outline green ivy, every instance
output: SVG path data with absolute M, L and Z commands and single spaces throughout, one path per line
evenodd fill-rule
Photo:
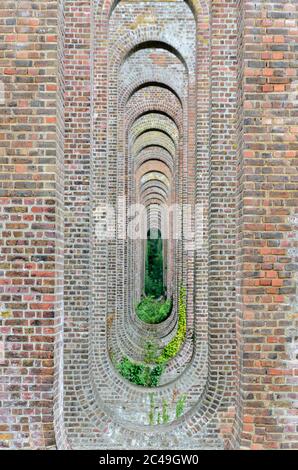
M 116 368 L 121 375 L 126 379 L 132 383 L 136 385 L 147 387 L 157 387 L 164 369 L 163 365 L 158 365 L 154 367 L 147 366 L 133 362 L 125 356 L 120 362 L 121 363 L 116 364 Z
M 164 364 L 168 362 L 168 361 L 176 356 L 180 350 L 185 340 L 186 334 L 186 323 L 187 319 L 186 310 L 186 289 L 181 286 L 179 296 L 179 304 L 178 327 L 177 332 L 175 336 L 162 351 L 161 355 L 154 361 L 158 364 Z
M 151 324 L 158 324 L 162 322 L 167 319 L 171 311 L 172 307 L 172 300 L 157 300 L 152 296 L 148 296 L 141 301 L 137 307 L 136 310 L 138 318 L 146 323 Z

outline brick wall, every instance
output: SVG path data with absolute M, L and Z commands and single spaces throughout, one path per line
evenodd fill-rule
M 0 360 L 0 448 L 122 448 L 148 446 L 168 448 L 176 445 L 200 448 L 297 449 L 297 239 L 298 217 L 297 168 L 297 4 L 290 1 L 204 0 L 165 2 L 100 2 L 88 0 L 2 1 L 0 9 L 0 104 L 1 123 L 0 144 L 0 262 L 1 326 Z M 101 202 L 115 202 L 118 196 L 124 196 L 127 202 L 146 201 L 200 202 L 203 208 L 203 245 L 197 253 L 185 250 L 185 242 L 168 244 L 169 279 L 173 279 L 172 291 L 176 298 L 180 282 L 186 283 L 188 294 L 188 335 L 180 354 L 169 365 L 161 387 L 153 391 L 156 408 L 166 399 L 172 414 L 178 393 L 187 393 L 186 415 L 153 433 L 148 427 L 149 393 L 124 381 L 116 372 L 108 356 L 126 354 L 137 360 L 142 359 L 144 339 L 149 330 L 137 322 L 132 308 L 142 289 L 142 263 L 144 246 L 117 240 L 109 243 L 95 238 L 96 218 L 93 211 Z M 177 319 L 176 301 L 172 316 L 154 331 L 159 342 L 171 339 Z M 157 169 L 167 175 L 170 189 L 162 181 L 151 183 L 140 192 L 142 175 Z

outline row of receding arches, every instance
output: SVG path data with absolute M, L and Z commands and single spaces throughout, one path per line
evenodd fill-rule
M 187 58 L 172 45 L 173 33 L 169 42 L 158 40 L 158 35 L 153 39 L 134 45 L 127 53 L 119 68 L 117 79 L 117 88 L 118 110 L 123 111 L 123 121 L 118 122 L 117 131 L 118 144 L 122 144 L 125 152 L 126 173 L 128 182 L 125 192 L 127 205 L 140 204 L 145 208 L 146 229 L 142 235 L 151 235 L 155 228 L 163 240 L 163 275 L 164 294 L 173 301 L 173 308 L 166 327 L 163 323 L 150 330 L 150 341 L 156 342 L 159 347 L 169 341 L 177 330 L 179 286 L 187 280 L 183 278 L 183 266 L 187 272 L 187 254 L 183 253 L 183 240 L 174 240 L 169 211 L 172 206 L 179 205 L 183 208 L 183 187 L 187 185 L 188 178 L 187 169 L 190 158 L 188 154 L 189 100 L 190 71 L 194 65 L 195 22 L 190 11 L 184 25 L 187 30 Z M 144 353 L 140 345 L 146 342 L 149 327 L 137 321 L 135 307 L 144 295 L 148 294 L 146 286 L 146 254 L 150 242 L 143 236 L 141 240 L 129 240 L 124 244 L 127 250 L 126 264 L 130 285 L 124 287 L 124 293 L 127 297 L 127 311 L 118 310 L 120 319 L 118 330 L 122 336 L 120 349 L 133 361 L 144 361 Z M 172 366 L 171 374 L 164 374 L 161 383 L 167 383 L 180 373 Z M 133 332 L 134 341 L 125 339 Z M 156 8 L 161 15 L 161 6 Z

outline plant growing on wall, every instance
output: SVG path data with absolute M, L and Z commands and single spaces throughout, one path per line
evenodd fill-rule
M 147 364 L 154 364 L 158 355 L 158 348 L 156 344 L 152 341 L 150 341 L 146 343 L 145 348 L 144 362 Z
M 136 363 L 132 361 L 129 358 L 125 357 L 117 364 L 116 363 L 116 368 L 121 375 L 126 379 L 132 383 L 136 385 L 147 387 L 154 387 L 158 386 L 161 376 L 165 368 L 161 365 L 156 365 L 155 367 L 151 367 Z
M 176 417 L 177 419 L 183 415 L 186 403 L 187 397 L 186 395 L 181 395 L 178 400 L 176 406 Z
M 146 323 L 151 324 L 158 324 L 167 319 L 171 311 L 172 307 L 172 299 L 164 300 L 165 299 L 160 300 L 154 299 L 153 295 L 143 299 L 139 304 L 136 309 L 136 311 L 138 318 Z
M 156 364 L 164 364 L 177 355 L 181 348 L 185 340 L 186 334 L 186 325 L 187 321 L 186 312 L 186 289 L 181 286 L 179 296 L 179 304 L 178 325 L 177 332 L 174 338 L 168 344 L 163 350 L 160 356 L 156 360 Z

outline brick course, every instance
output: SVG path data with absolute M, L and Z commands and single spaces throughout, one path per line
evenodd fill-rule
M 138 447 L 184 448 L 297 449 L 297 235 L 298 221 L 297 160 L 297 4 L 286 1 L 204 0 L 162 2 L 45 0 L 3 1 L 0 8 L 1 127 L 0 140 L 0 253 L 0 323 L 4 356 L 0 363 L 0 448 L 121 448 Z M 174 297 L 174 310 L 166 322 L 148 328 L 137 320 L 133 306 L 142 293 L 144 244 L 120 240 L 107 241 L 95 239 L 96 217 L 93 212 L 101 202 L 115 203 L 120 195 L 128 204 L 145 200 L 152 218 L 157 204 L 200 203 L 203 208 L 203 245 L 198 252 L 186 250 L 186 240 L 166 244 L 168 285 Z M 171 361 L 154 396 L 156 409 L 167 399 L 171 418 L 168 426 L 149 427 L 150 390 L 138 388 L 121 379 L 110 359 L 128 355 L 135 360 L 144 360 L 144 341 L 154 335 L 159 346 L 167 343 L 176 332 L 178 287 L 181 282 L 187 287 L 188 334 L 181 352 Z M 175 403 L 182 392 L 187 395 L 186 411 L 179 420 L 174 417 Z M 159 177 L 143 178 L 150 172 L 160 172 Z

